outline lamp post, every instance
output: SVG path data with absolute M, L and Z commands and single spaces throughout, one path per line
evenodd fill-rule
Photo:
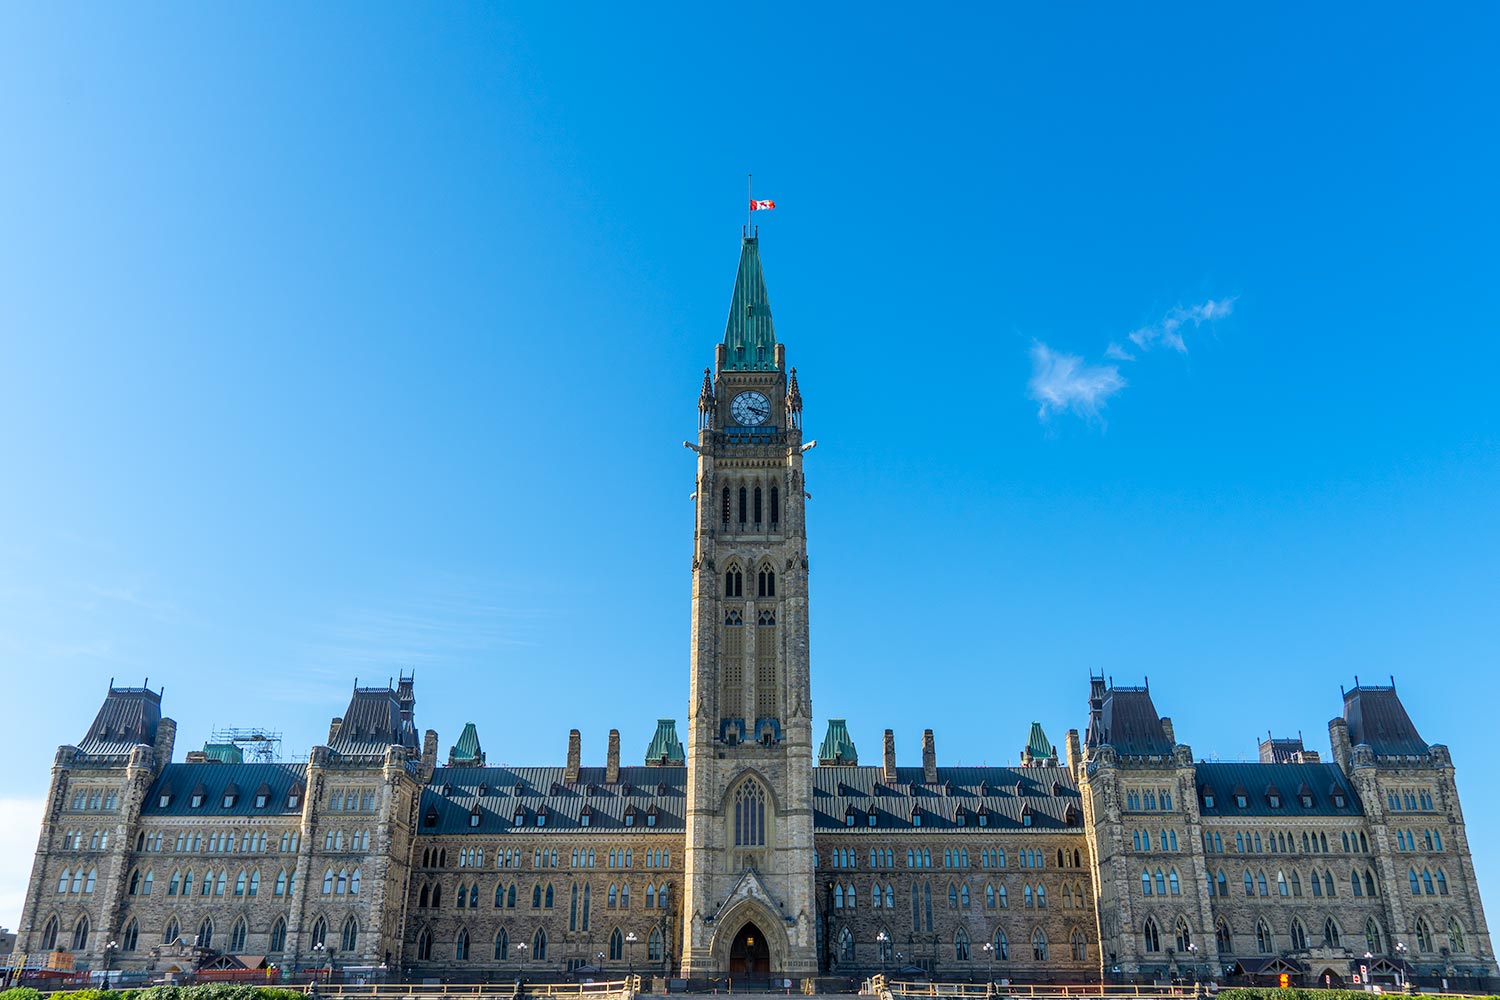
M 320 941 L 314 944 L 312 948 L 314 955 L 313 982 L 316 982 L 316 973 L 318 966 L 323 964 L 324 957 L 326 950 L 325 944 Z
M 886 961 L 887 951 L 890 941 L 889 935 L 882 929 L 878 934 L 876 940 L 881 963 L 882 975 L 884 977 L 886 973 Z
M 1405 981 L 1403 965 L 1407 947 L 1404 942 L 1397 941 L 1394 946 L 1397 958 L 1396 967 L 1398 989 L 1405 990 Z
M 638 939 L 635 933 L 632 931 L 626 934 L 625 939 L 628 948 L 629 970 L 629 974 L 633 979 L 633 948 Z
M 603 971 L 603 964 L 605 957 L 605 952 L 599 951 L 596 956 L 596 966 L 601 975 Z
M 993 985 L 995 979 L 994 973 L 995 967 L 994 962 L 995 958 L 994 951 L 994 946 L 992 941 L 986 941 L 982 946 L 982 950 L 985 951 L 989 959 L 990 967 L 990 980 Z
M 113 940 L 109 940 L 105 945 L 103 951 L 104 960 L 103 979 L 103 987 L 108 988 L 110 967 L 113 956 L 118 947 L 117 942 Z

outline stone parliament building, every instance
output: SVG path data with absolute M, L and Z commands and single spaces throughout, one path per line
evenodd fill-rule
M 303 763 L 247 761 L 235 746 L 209 745 L 174 762 L 175 726 L 152 689 L 113 687 L 80 741 L 58 749 L 16 947 L 18 962 L 134 970 L 332 967 L 461 980 L 643 972 L 697 979 L 868 975 L 875 971 L 1022 982 L 1193 980 L 1330 983 L 1411 981 L 1479 986 L 1497 973 L 1448 750 L 1419 736 L 1394 687 L 1354 683 L 1329 727 L 1329 758 L 1294 739 L 1266 739 L 1255 762 L 1197 762 L 1147 690 L 1089 677 L 1086 726 L 1068 731 L 1060 752 L 1033 723 L 1017 767 L 941 767 L 932 731 L 922 734 L 921 767 L 899 766 L 890 729 L 874 763 L 862 763 L 843 720 L 832 720 L 816 746 L 810 695 L 809 598 L 801 391 L 773 327 L 756 236 L 744 237 L 726 330 L 698 396 L 697 460 L 686 741 L 666 718 L 637 762 L 622 765 L 618 732 L 609 733 L 604 766 L 587 765 L 576 729 L 560 766 L 490 767 L 473 723 L 441 759 L 437 732 L 417 729 L 414 679 L 354 690 L 347 707 Z

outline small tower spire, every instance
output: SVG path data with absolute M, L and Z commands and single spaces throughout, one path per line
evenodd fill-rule
M 748 235 L 742 239 L 742 249 L 724 339 L 725 355 L 724 368 L 728 370 L 749 371 L 776 371 L 776 337 L 756 237 Z
M 700 415 L 700 428 L 709 426 L 714 407 L 714 393 L 711 369 L 705 366 L 698 404 Z

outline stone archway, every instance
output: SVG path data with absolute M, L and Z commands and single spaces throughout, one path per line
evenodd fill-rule
M 769 949 L 765 935 L 754 922 L 747 922 L 735 935 L 730 945 L 728 973 L 732 976 L 740 976 L 750 979 L 761 978 L 769 975 Z
M 782 918 L 755 899 L 745 899 L 714 921 L 716 925 L 710 945 L 714 968 L 721 973 L 753 980 L 765 979 L 783 971 L 787 965 L 789 943 Z

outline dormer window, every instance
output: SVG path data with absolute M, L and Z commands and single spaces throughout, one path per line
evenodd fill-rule
M 637 815 L 637 811 L 634 806 L 630 806 L 625 812 L 623 816 L 623 822 L 626 827 L 634 827 Z
M 258 809 L 262 809 L 267 807 L 269 802 L 269 793 L 261 792 L 255 796 L 254 807 Z
M 589 783 L 585 789 L 585 793 L 586 797 L 591 798 L 597 794 L 597 785 L 593 783 Z
M 295 790 L 288 794 L 287 809 L 295 809 L 300 807 L 300 794 Z
M 919 827 L 922 825 L 922 813 L 920 807 L 913 809 L 911 817 L 912 826 Z
M 1033 814 L 1029 805 L 1023 807 L 1021 814 L 1021 820 L 1023 827 L 1031 827 L 1033 824 Z
M 514 785 L 514 794 L 518 799 L 524 795 L 524 784 L 519 782 Z
M 446 798 L 451 796 L 452 792 L 452 784 L 446 781 L 441 787 L 441 795 Z
M 966 826 L 967 820 L 967 810 L 961 807 L 955 812 L 955 821 L 956 825 L 961 827 Z
M 1248 808 L 1248 797 L 1243 794 L 1236 794 L 1234 797 L 1235 804 L 1237 808 L 1242 809 Z
M 846 827 L 855 827 L 857 816 L 852 811 L 847 813 L 846 812 L 845 823 Z
M 487 783 L 481 783 L 477 793 L 479 797 L 484 797 L 488 795 L 488 788 Z
M 547 818 L 546 813 L 539 811 L 536 815 L 536 826 L 541 827 L 545 826 Z
M 1346 803 L 1345 797 L 1341 791 L 1336 791 L 1332 797 L 1334 806 L 1337 808 L 1344 808 Z
M 649 827 L 656 827 L 659 813 L 654 804 L 646 813 L 646 825 Z
M 668 789 L 666 784 L 663 782 L 658 784 L 656 793 L 658 797 L 664 797 L 668 794 Z
M 561 784 L 557 782 L 552 782 L 550 788 L 550 795 L 557 796 L 561 794 L 563 789 Z
M 872 828 L 877 826 L 878 822 L 877 814 L 873 811 L 872 811 L 867 814 L 867 825 Z
M 591 810 L 586 809 L 580 814 L 579 823 L 581 827 L 589 827 L 591 823 Z
M 1300 803 L 1303 808 L 1312 808 L 1314 804 L 1313 795 L 1304 793 L 1300 797 Z
M 1203 807 L 1208 810 L 1213 810 L 1216 806 L 1215 794 L 1210 790 L 1203 791 Z
M 990 787 L 988 784 L 987 780 L 982 780 L 978 790 L 979 797 L 988 797 L 990 794 Z
M 172 798 L 170 791 L 164 791 L 159 798 L 158 807 L 165 809 L 170 805 Z
M 471 828 L 475 828 L 479 827 L 481 823 L 482 813 L 476 808 L 470 812 L 469 819 L 469 825 Z
M 1269 807 L 1275 809 L 1281 808 L 1281 798 L 1279 793 L 1273 791 L 1269 793 L 1267 798 Z
M 190 808 L 201 808 L 205 800 L 205 796 L 202 792 L 194 791 L 190 797 Z
M 223 796 L 222 803 L 222 807 L 226 809 L 231 808 L 235 805 L 236 797 L 233 793 L 227 793 Z
M 987 827 L 988 825 L 989 815 L 987 811 L 982 811 L 977 814 L 977 822 L 979 827 Z
M 622 796 L 629 798 L 633 793 L 632 785 L 628 782 L 627 782 L 622 785 L 621 792 Z
M 518 807 L 514 813 L 513 824 L 518 827 L 524 825 L 525 821 L 525 809 Z

